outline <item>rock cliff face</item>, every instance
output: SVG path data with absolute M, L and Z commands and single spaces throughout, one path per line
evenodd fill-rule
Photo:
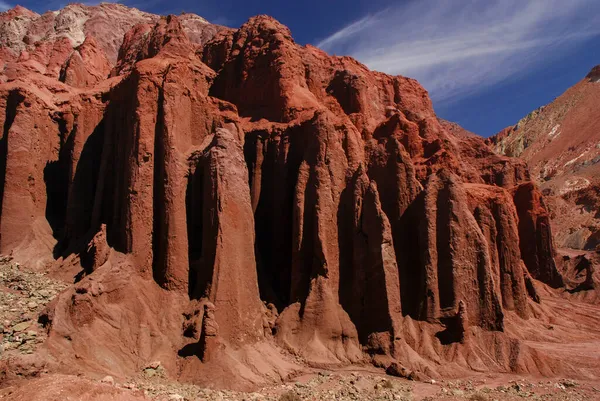
M 155 358 L 163 361 L 168 371 L 185 379 L 238 386 L 287 376 L 298 364 L 333 365 L 370 361 L 383 368 L 399 362 L 423 377 L 454 375 L 462 369 L 551 373 L 561 368 L 502 331 L 509 320 L 531 319 L 539 301 L 533 279 L 555 286 L 563 284 L 556 268 L 548 214 L 523 162 L 493 153 L 478 136 L 460 135 L 436 117 L 426 91 L 413 79 L 373 72 L 351 58 L 330 56 L 314 47 L 295 44 L 288 29 L 268 16 L 254 17 L 237 30 L 220 29 L 190 15 L 157 17 L 112 4 L 96 7 L 70 6 L 59 13 L 40 16 L 19 8 L 3 14 L 4 26 L 5 81 L 0 87 L 2 138 L 0 142 L 0 251 L 76 278 L 76 287 L 62 294 L 47 312 L 50 351 L 66 367 L 84 364 L 89 369 L 127 375 Z M 117 54 L 114 36 L 95 35 L 93 29 L 112 12 L 128 16 L 120 29 L 129 28 Z M 31 47 L 57 49 L 40 68 L 31 68 Z M 57 20 L 81 14 L 66 34 Z M 240 381 L 231 384 L 221 372 L 234 369 Z M 30 33 L 45 30 L 43 40 Z M 296 355 L 294 364 L 284 355 Z

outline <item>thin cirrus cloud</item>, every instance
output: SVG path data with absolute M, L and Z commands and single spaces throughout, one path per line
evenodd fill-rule
M 529 72 L 568 53 L 572 46 L 600 35 L 600 0 L 460 0 L 452 1 L 416 0 L 397 6 L 391 7 L 375 14 L 368 15 L 336 32 L 319 42 L 317 46 L 329 52 L 340 54 L 349 54 L 373 69 L 392 74 L 400 74 L 416 78 L 429 90 L 434 100 L 447 102 L 460 99 L 506 80 Z
M 12 8 L 13 6 L 3 1 L 0 1 L 0 12 L 2 12 Z

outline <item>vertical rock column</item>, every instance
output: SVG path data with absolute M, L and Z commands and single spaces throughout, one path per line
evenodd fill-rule
M 564 285 L 563 279 L 556 267 L 554 259 L 555 251 L 549 216 L 544 203 L 541 193 L 531 181 L 515 187 L 513 191 L 514 199 L 519 219 L 518 227 L 521 253 L 526 266 L 533 277 L 555 288 L 560 287 Z
M 418 286 L 414 284 L 420 281 L 420 272 L 418 268 L 417 237 L 410 234 L 410 228 L 416 224 L 416 220 L 412 222 L 405 213 L 422 189 L 421 184 L 415 179 L 415 169 L 410 156 L 395 134 L 391 136 L 379 138 L 378 142 L 373 141 L 367 146 L 368 162 L 368 177 L 376 183 L 382 209 L 389 220 L 393 238 L 393 243 L 399 271 L 403 314 L 416 316 Z M 415 216 L 418 220 L 420 216 Z
M 23 89 L 16 88 L 2 94 L 3 130 L 0 145 L 0 181 L 1 189 L 0 252 L 8 254 L 21 245 L 28 246 L 35 241 L 36 251 L 44 250 L 46 258 L 52 247 L 52 230 L 61 225 L 63 216 L 53 214 L 52 193 L 47 191 L 45 180 L 53 179 L 46 173 L 50 171 L 49 166 L 58 159 L 59 139 L 59 127 L 50 117 L 52 110 L 44 101 Z
M 494 290 L 501 302 L 503 309 L 514 311 L 523 318 L 528 318 L 528 300 L 525 282 L 525 270 L 518 244 L 519 240 L 517 225 L 518 219 L 510 193 L 503 189 L 493 186 L 474 184 L 467 187 L 467 195 L 476 220 L 487 242 L 491 261 L 490 273 L 494 284 Z
M 338 217 L 340 230 L 340 249 L 349 251 L 340 253 L 340 302 L 356 326 L 361 344 L 367 345 L 373 353 L 393 355 L 393 342 L 402 319 L 400 293 L 400 285 L 391 228 L 387 217 L 382 210 L 376 184 L 370 180 L 361 165 L 343 194 Z
M 188 158 L 193 148 L 209 135 L 213 124 L 212 105 L 207 96 L 206 73 L 202 68 L 188 63 L 173 63 L 150 58 L 136 64 L 135 69 L 113 92 L 105 121 L 106 133 L 97 192 L 102 193 L 97 197 L 94 212 L 94 226 L 106 221 L 109 244 L 119 251 L 132 254 L 141 270 L 152 273 L 155 280 L 164 288 L 187 291 L 189 270 L 186 205 L 186 196 L 188 169 Z
M 421 261 L 424 271 L 424 292 L 421 296 L 422 301 L 421 314 L 422 318 L 432 320 L 454 316 L 460 300 L 465 301 L 469 323 L 493 330 L 502 330 L 503 313 L 492 280 L 493 270 L 487 241 L 469 209 L 463 185 L 457 177 L 443 169 L 428 179 L 422 198 L 419 199 L 421 212 L 425 216 L 419 227 Z
M 219 335 L 229 343 L 240 344 L 254 341 L 263 336 L 262 316 L 264 311 L 260 300 L 254 250 L 254 221 L 248 184 L 248 174 L 241 145 L 234 134 L 229 129 L 219 128 L 215 134 L 214 140 L 198 161 L 195 183 L 203 187 L 190 190 L 194 193 L 188 208 L 202 208 L 202 223 L 192 225 L 203 232 L 192 235 L 201 235 L 201 256 L 195 270 L 197 275 L 193 280 L 192 297 L 197 298 L 207 298 L 215 306 L 215 319 L 219 326 Z M 200 197 L 202 202 L 193 202 Z
M 192 145 L 192 135 L 207 136 L 208 132 L 192 133 L 196 130 L 203 131 L 203 126 L 194 126 L 191 114 L 193 101 L 181 83 L 190 81 L 188 68 L 170 67 L 159 90 L 157 117 L 155 132 L 154 162 L 153 235 L 153 272 L 155 280 L 165 287 L 170 289 L 187 290 L 189 262 L 188 253 L 188 237 L 186 215 L 186 195 L 188 167 L 187 155 Z M 206 103 L 202 96 L 195 102 Z
M 153 213 L 154 207 L 155 141 L 157 126 L 163 122 L 161 91 L 162 81 L 150 71 L 141 69 L 139 65 L 137 69 L 112 92 L 106 118 L 106 130 L 98 190 L 98 196 L 94 211 L 97 227 L 103 219 L 107 224 L 107 238 L 110 245 L 120 252 L 132 254 L 140 271 L 151 273 L 153 262 Z
M 284 310 L 279 319 L 278 338 L 287 347 L 295 350 L 314 362 L 324 363 L 357 361 L 362 358 L 355 326 L 339 303 L 340 263 L 337 214 L 342 190 L 345 186 L 348 161 L 342 145 L 344 132 L 337 128 L 328 112 L 317 112 L 312 120 L 307 121 L 302 128 L 307 139 L 303 160 L 300 165 L 295 193 L 293 224 L 293 244 L 290 299 L 294 303 Z

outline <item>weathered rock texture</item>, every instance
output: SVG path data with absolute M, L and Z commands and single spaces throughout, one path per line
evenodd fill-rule
M 284 356 L 293 354 L 306 363 L 321 365 L 370 361 L 386 368 L 397 362 L 422 376 L 454 375 L 465 369 L 551 374 L 561 368 L 503 332 L 508 319 L 531 319 L 532 304 L 539 301 L 532 278 L 559 286 L 548 214 L 523 162 L 493 153 L 479 137 L 459 134 L 437 119 L 426 91 L 415 80 L 373 72 L 349 57 L 333 57 L 313 47 L 295 44 L 288 29 L 268 16 L 253 17 L 238 30 L 219 29 L 195 17 L 154 17 L 115 4 L 96 7 L 70 6 L 59 13 L 39 16 L 20 8 L 1 14 L 7 27 L 3 27 L 4 52 L 22 52 L 5 67 L 6 82 L 0 86 L 2 137 L 0 144 L 0 250 L 77 276 L 77 286 L 61 295 L 47 314 L 50 352 L 66 365 L 126 375 L 159 358 L 171 374 L 187 379 L 236 386 L 284 377 L 298 367 Z M 87 24 L 108 12 L 120 13 L 130 28 L 117 55 L 114 36 L 92 35 Z M 31 68 L 25 53 L 34 45 L 59 50 L 41 69 Z M 56 20 L 81 14 L 66 34 Z M 33 33 L 50 29 L 50 39 L 37 40 Z M 240 379 L 233 383 L 222 373 L 230 370 Z

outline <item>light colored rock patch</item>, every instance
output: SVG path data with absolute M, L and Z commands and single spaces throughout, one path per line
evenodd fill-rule
M 581 154 L 575 158 L 574 158 L 570 160 L 564 164 L 564 167 L 567 167 L 573 164 L 584 156 L 587 152 L 587 150 Z
M 67 7 L 56 16 L 55 23 L 56 37 L 64 37 L 68 38 L 74 47 L 78 46 L 84 42 L 85 38 L 84 28 L 85 22 L 91 17 L 80 7 L 71 5 Z
M 23 40 L 26 34 L 32 19 L 22 16 L 9 20 L 0 22 L 0 45 L 10 48 L 18 54 L 21 50 L 25 49 L 25 44 Z
M 556 124 L 548 134 L 548 136 L 550 139 L 554 139 L 560 136 L 561 132 L 559 131 L 560 125 L 561 124 Z
M 566 194 L 570 192 L 577 191 L 584 189 L 591 185 L 591 183 L 588 179 L 581 177 L 574 177 L 565 181 L 564 185 L 563 185 L 559 191 L 559 193 L 561 196 Z

